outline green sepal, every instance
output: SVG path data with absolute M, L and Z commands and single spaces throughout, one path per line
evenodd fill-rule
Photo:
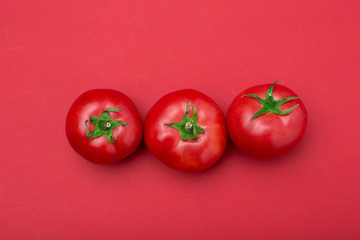
M 84 121 L 87 129 L 87 138 L 90 139 L 98 137 L 104 135 L 110 143 L 114 143 L 114 140 L 112 132 L 113 129 L 119 126 L 125 126 L 129 123 L 125 123 L 122 121 L 118 120 L 114 120 L 110 118 L 109 112 L 121 112 L 121 110 L 117 108 L 110 107 L 103 111 L 103 112 L 100 117 L 94 116 L 90 116 L 89 119 L 90 121 L 95 127 L 94 131 L 90 133 L 89 127 L 87 125 L 88 120 Z
M 204 133 L 205 131 L 204 129 L 197 124 L 198 117 L 197 110 L 194 104 L 188 104 L 190 103 L 186 100 L 187 104 L 186 111 L 182 121 L 180 122 L 173 123 L 167 124 L 166 123 L 163 125 L 172 127 L 176 129 L 180 132 L 181 139 L 184 140 L 195 140 L 198 138 L 198 134 Z M 192 118 L 189 117 L 189 106 L 192 105 L 194 109 L 194 112 Z
M 254 98 L 259 101 L 259 102 L 262 106 L 262 107 L 259 111 L 254 114 L 250 120 L 250 121 L 257 117 L 262 115 L 266 113 L 272 113 L 280 115 L 286 115 L 292 112 L 299 104 L 291 108 L 284 111 L 280 110 L 279 107 L 285 103 L 295 99 L 299 99 L 301 97 L 288 97 L 283 99 L 275 100 L 273 97 L 273 89 L 274 85 L 279 81 L 276 81 L 271 85 L 267 91 L 265 100 L 256 95 L 252 94 L 241 96 L 244 97 L 250 97 Z

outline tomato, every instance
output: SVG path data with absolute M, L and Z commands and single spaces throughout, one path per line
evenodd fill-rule
M 242 92 L 234 99 L 229 108 L 227 114 L 227 126 L 230 137 L 233 143 L 241 150 L 249 155 L 260 158 L 274 158 L 282 155 L 293 149 L 300 141 L 303 137 L 307 126 L 307 112 L 301 99 L 290 89 L 282 85 L 274 85 L 278 82 L 271 84 L 261 85 L 252 87 Z
M 126 157 L 135 151 L 139 145 L 142 139 L 143 129 L 142 120 L 136 107 L 129 97 L 120 92 L 109 89 L 94 89 L 84 93 L 77 98 L 70 108 L 66 120 L 66 134 L 70 144 L 76 152 L 89 161 L 98 164 L 107 164 L 116 162 Z
M 221 157 L 225 150 L 227 142 L 227 137 L 225 117 L 221 110 L 214 101 L 204 94 L 196 90 L 186 89 L 169 93 L 156 102 L 150 110 L 146 118 L 144 126 L 144 137 L 145 143 L 150 152 L 168 166 L 177 170 L 191 172 L 196 172 L 204 170 L 208 168 L 212 165 Z

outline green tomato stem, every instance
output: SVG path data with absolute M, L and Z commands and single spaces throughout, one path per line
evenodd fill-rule
M 88 120 L 84 121 L 87 129 L 87 138 L 90 139 L 99 137 L 103 135 L 108 139 L 109 143 L 113 144 L 114 140 L 112 132 L 113 129 L 119 126 L 125 126 L 129 123 L 123 123 L 123 121 L 115 120 L 111 119 L 109 113 L 110 112 L 121 112 L 121 110 L 117 108 L 110 107 L 103 111 L 102 115 L 100 117 L 94 116 L 90 116 L 89 120 L 95 127 L 94 131 L 90 133 L 89 127 L 87 125 Z
M 197 124 L 198 116 L 197 110 L 194 104 L 191 104 L 193 106 L 194 110 L 193 116 L 191 119 L 189 116 L 189 107 L 190 105 L 188 101 L 186 100 L 187 104 L 186 111 L 182 121 L 180 122 L 171 123 L 169 124 L 165 123 L 164 126 L 168 126 L 172 127 L 176 129 L 180 132 L 181 139 L 185 141 L 186 140 L 194 140 L 198 138 L 198 134 L 204 133 L 205 131 L 204 129 Z
M 286 115 L 292 112 L 299 104 L 287 110 L 283 111 L 279 109 L 280 106 L 289 101 L 300 98 L 301 97 L 288 97 L 283 99 L 275 100 L 273 97 L 273 89 L 274 85 L 279 81 L 276 81 L 271 85 L 267 91 L 265 100 L 256 95 L 252 94 L 246 95 L 241 96 L 244 97 L 251 97 L 256 99 L 262 106 L 262 107 L 259 111 L 254 114 L 250 120 L 251 121 L 255 118 L 262 115 L 266 113 L 272 113 L 280 115 Z

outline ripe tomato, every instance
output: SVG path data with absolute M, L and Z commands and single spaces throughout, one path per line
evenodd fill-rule
M 214 164 L 221 156 L 225 150 L 227 142 L 227 135 L 224 115 L 220 109 L 214 101 L 204 94 L 195 90 L 187 89 L 173 92 L 164 96 L 153 105 L 146 118 L 144 129 L 144 137 L 146 145 L 151 153 L 171 168 L 183 171 L 191 172 L 195 172 L 203 170 Z
M 79 96 L 71 106 L 66 119 L 66 134 L 69 142 L 75 151 L 83 157 L 91 162 L 99 164 L 107 164 L 116 162 L 124 158 L 132 153 L 136 150 L 142 139 L 143 128 L 141 118 L 137 109 L 133 102 L 124 94 L 114 90 L 106 89 L 94 89 L 86 92 Z
M 300 141 L 304 135 L 307 123 L 307 113 L 304 105 L 300 98 L 291 90 L 284 86 L 280 85 L 275 85 L 276 83 L 257 86 L 252 87 L 242 92 L 234 99 L 229 108 L 227 114 L 227 126 L 230 137 L 234 144 L 241 150 L 251 156 L 262 158 L 273 158 L 285 154 L 295 147 Z

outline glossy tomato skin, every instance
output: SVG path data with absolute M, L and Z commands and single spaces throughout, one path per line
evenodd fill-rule
M 143 134 L 143 124 L 139 113 L 136 107 L 129 97 L 122 93 L 111 89 L 93 89 L 84 93 L 77 98 L 69 109 L 66 120 L 66 133 L 68 141 L 75 151 L 90 162 L 98 164 L 107 164 L 114 163 L 126 157 L 135 151 L 141 142 Z M 109 112 L 110 118 L 123 121 L 129 123 L 125 126 L 119 126 L 113 129 L 114 143 L 110 143 L 104 135 L 90 139 L 87 138 L 87 130 L 85 122 L 91 116 L 101 116 L 102 112 L 109 107 L 115 107 L 121 109 L 121 112 Z M 94 131 L 94 124 L 87 122 L 90 132 Z
M 204 94 L 196 90 L 188 89 L 184 89 L 167 94 L 157 101 L 150 110 L 146 118 L 144 126 L 144 137 L 145 143 L 150 152 L 169 167 L 177 170 L 189 172 L 196 172 L 204 170 L 208 168 L 212 165 L 221 157 L 225 150 L 227 143 L 227 137 L 225 117 L 221 110 L 214 101 Z M 204 129 L 204 133 L 198 134 L 197 140 L 182 140 L 178 129 L 163 125 L 168 123 L 179 122 L 183 119 L 187 104 L 186 100 L 191 104 L 195 105 L 198 115 L 198 125 Z M 190 105 L 190 115 L 193 114 L 194 107 Z
M 263 107 L 255 98 L 247 97 L 243 95 L 255 94 L 261 98 L 265 99 L 267 91 L 271 84 L 266 84 L 249 88 L 242 92 L 234 99 L 229 108 L 227 114 L 227 126 L 230 138 L 237 147 L 245 153 L 251 156 L 265 159 L 278 157 L 287 153 L 293 149 L 300 141 L 303 137 L 307 126 L 307 112 L 301 98 L 292 100 L 280 106 L 279 109 L 284 111 L 293 107 L 299 104 L 293 111 L 286 115 L 279 115 L 272 113 L 268 113 L 258 116 L 250 121 L 253 115 Z M 275 100 L 282 99 L 288 97 L 298 97 L 293 91 L 282 85 L 276 84 L 273 89 L 273 96 Z

